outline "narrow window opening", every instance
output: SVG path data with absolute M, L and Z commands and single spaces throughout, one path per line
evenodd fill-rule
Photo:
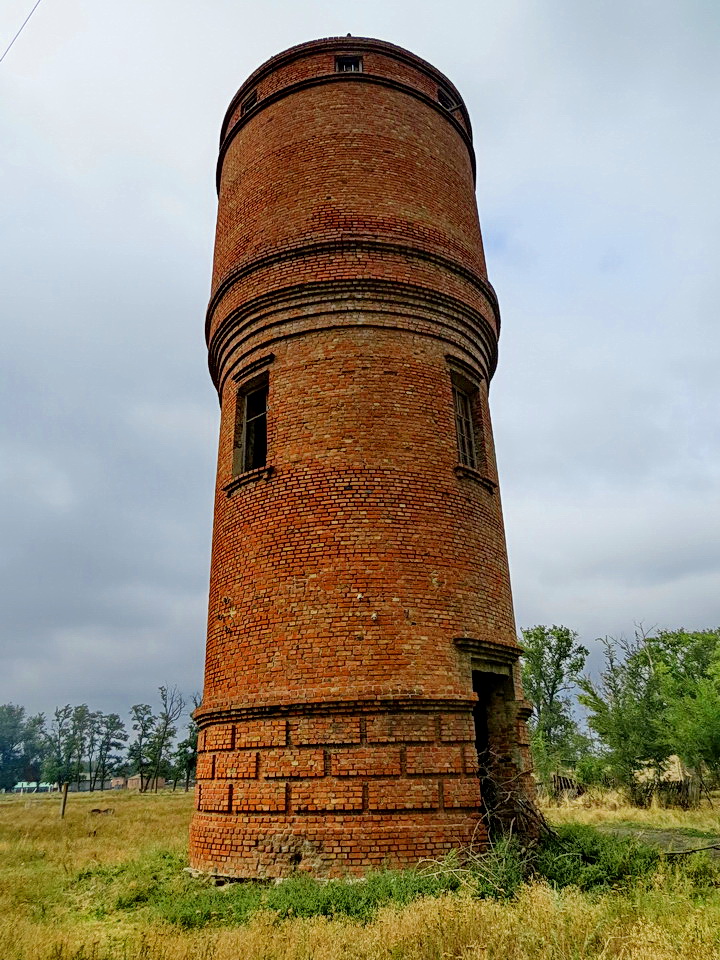
M 335 60 L 335 66 L 336 72 L 353 72 L 355 73 L 362 72 L 363 66 L 362 56 L 338 56 Z
M 453 381 L 453 395 L 456 431 L 459 460 L 462 465 L 477 470 L 477 461 L 474 426 L 473 421 L 473 406 L 471 393 L 457 383 Z
M 236 476 L 242 473 L 264 467 L 267 462 L 267 421 L 268 381 L 266 377 L 260 382 L 256 381 L 239 392 L 236 413 L 234 454 L 233 459 L 233 475 Z
M 452 96 L 447 91 L 442 88 L 438 88 L 438 102 L 446 109 L 451 110 L 455 108 L 456 104 Z
M 244 100 L 241 105 L 241 116 L 245 115 L 250 109 L 256 105 L 257 101 L 257 90 L 253 90 Z

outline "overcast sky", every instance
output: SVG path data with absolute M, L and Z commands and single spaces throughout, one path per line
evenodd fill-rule
M 535 0 L 367 0 L 231 2 L 44 0 L 0 68 L 0 153 L 2 193 L 2 348 L 0 352 L 0 498 L 1 642 L 0 699 L 47 711 L 65 701 L 124 711 L 168 681 L 191 693 L 202 684 L 218 406 L 207 370 L 202 324 L 208 297 L 216 204 L 214 172 L 220 123 L 228 102 L 244 78 L 266 58 L 298 42 L 350 32 L 402 44 L 446 72 L 461 90 L 471 114 L 478 158 L 478 194 L 490 276 L 498 292 L 503 320 L 499 365 L 491 395 L 518 626 L 557 622 L 576 629 L 586 643 L 603 634 L 631 634 L 634 625 L 699 628 L 720 625 L 720 328 L 720 5 L 714 0 Z M 5 0 L 0 7 L 0 46 L 3 50 L 32 6 L 32 0 Z

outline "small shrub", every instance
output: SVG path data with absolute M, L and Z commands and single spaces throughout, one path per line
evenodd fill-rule
M 682 878 L 693 892 L 703 894 L 712 889 L 720 887 L 720 859 L 710 855 L 708 851 L 701 851 L 696 853 L 677 857 L 668 858 L 671 875 L 678 879 Z
M 155 917 L 187 930 L 211 926 L 244 924 L 260 908 L 266 888 L 258 883 L 237 883 L 218 888 L 193 879 L 188 879 L 169 890 L 153 904 L 153 913 Z
M 161 900 L 177 877 L 181 877 L 184 864 L 182 858 L 167 851 L 155 850 L 137 859 L 116 865 L 87 867 L 76 875 L 74 885 L 76 897 L 85 902 L 90 913 L 96 917 L 102 917 L 115 910 L 131 910 Z
M 603 834 L 589 826 L 577 824 L 567 824 L 557 828 L 557 836 L 546 839 L 540 847 L 535 860 L 535 873 L 557 887 L 575 886 L 584 891 L 624 887 L 645 879 L 659 867 L 661 855 L 658 851 L 633 839 L 629 839 Z

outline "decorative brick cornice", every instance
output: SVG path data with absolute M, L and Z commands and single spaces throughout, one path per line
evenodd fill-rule
M 519 646 L 468 637 L 459 637 L 454 639 L 454 643 L 461 650 L 507 665 L 514 664 L 519 658 L 522 652 Z
M 445 358 L 449 366 L 467 377 L 477 385 L 483 377 L 482 373 L 473 365 L 456 356 L 455 354 L 446 354 Z
M 355 237 L 286 246 L 282 249 L 256 258 L 229 272 L 217 285 L 207 308 L 205 329 L 207 341 L 212 322 L 220 302 L 232 286 L 260 270 L 288 261 L 299 263 L 304 258 L 326 255 L 335 257 L 363 252 L 397 256 L 409 261 L 416 260 L 427 262 L 459 277 L 479 291 L 490 305 L 499 335 L 501 322 L 496 292 L 488 280 L 484 277 L 454 260 L 421 247 L 368 237 Z M 392 287 L 403 286 L 393 280 Z
M 251 90 L 273 72 L 298 60 L 330 50 L 340 55 L 374 52 L 410 66 L 423 72 L 441 86 L 452 92 L 453 98 L 461 111 L 471 137 L 471 127 L 469 115 L 460 92 L 448 77 L 427 61 L 406 49 L 394 44 L 374 38 L 345 36 L 323 38 L 296 45 L 272 57 L 259 66 L 244 82 L 230 102 L 222 124 L 220 140 L 224 139 L 233 113 Z M 340 74 L 341 77 L 351 77 L 355 74 Z
M 243 487 L 261 480 L 267 480 L 274 474 L 275 470 L 273 466 L 267 466 L 244 472 L 235 478 L 229 483 L 222 488 L 225 493 L 229 497 L 239 489 Z
M 527 700 L 515 701 L 515 711 L 518 718 L 526 722 L 531 716 L 534 709 L 532 703 Z
M 201 704 L 191 715 L 201 729 L 211 723 L 222 723 L 260 718 L 283 718 L 307 716 L 328 716 L 388 713 L 465 713 L 473 707 L 477 697 L 439 698 L 389 696 L 365 700 L 357 700 L 302 702 L 246 706 L 232 705 L 216 705 L 206 708 Z
M 275 355 L 270 353 L 253 361 L 240 369 L 232 378 L 237 382 L 248 378 L 269 366 L 275 360 Z
M 408 321 L 421 321 L 432 327 L 433 332 L 425 331 L 420 335 L 437 338 L 457 351 L 461 348 L 452 340 L 451 332 L 462 334 L 482 352 L 487 380 L 492 377 L 497 363 L 497 340 L 495 332 L 483 315 L 462 301 L 417 285 L 371 279 L 339 280 L 297 284 L 251 300 L 230 313 L 213 333 L 209 346 L 209 367 L 215 385 L 221 393 L 228 377 L 236 378 L 238 366 L 259 349 L 271 349 L 275 344 L 313 332 L 344 327 L 406 330 L 417 336 L 418 330 L 410 327 Z M 384 314 L 381 322 L 377 318 L 348 322 L 348 301 L 362 304 L 357 313 Z M 288 332 L 287 325 L 307 319 L 307 308 L 313 308 L 313 324 L 293 333 Z M 232 366 L 225 367 L 230 351 L 235 353 Z M 469 361 L 477 368 L 478 358 L 469 351 Z M 252 338 L 253 346 L 244 352 L 240 348 Z M 317 324 L 320 317 L 328 317 L 326 324 Z M 261 330 L 264 334 L 261 343 L 255 342 Z

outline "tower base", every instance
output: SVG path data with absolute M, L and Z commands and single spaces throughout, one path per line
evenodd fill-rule
M 281 878 L 299 870 L 322 876 L 359 875 L 372 868 L 413 866 L 423 859 L 439 859 L 454 850 L 482 850 L 487 843 L 476 727 L 472 701 L 428 701 L 405 704 L 356 706 L 354 713 L 327 713 L 327 705 L 296 705 L 275 709 L 275 716 L 227 718 L 224 722 L 211 722 L 218 715 L 200 708 L 196 715 L 201 724 L 195 810 L 190 837 L 190 864 L 194 869 L 220 876 L 240 878 Z M 511 763 L 504 777 L 519 794 L 524 772 Z
M 218 814 L 197 814 L 191 828 L 192 867 L 212 875 L 242 879 L 266 879 L 287 877 L 299 871 L 320 877 L 362 876 L 370 869 L 411 867 L 424 859 L 439 859 L 459 848 L 483 849 L 488 841 L 485 828 L 476 816 L 466 813 L 433 812 L 395 814 L 386 817 L 380 814 L 288 816 L 225 816 Z

